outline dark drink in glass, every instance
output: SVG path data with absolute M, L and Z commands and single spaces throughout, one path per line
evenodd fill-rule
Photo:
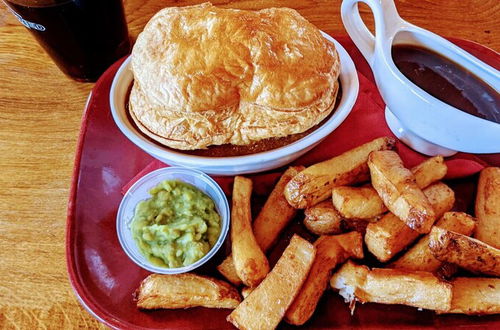
M 115 61 L 129 52 L 130 45 L 123 7 L 122 0 L 3 0 L 22 24 L 26 26 L 62 71 L 74 79 L 81 81 L 94 81 Z

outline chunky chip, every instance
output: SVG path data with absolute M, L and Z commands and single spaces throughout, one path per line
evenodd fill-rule
M 307 276 L 315 257 L 316 252 L 314 246 L 310 243 L 295 234 L 289 244 L 272 270 L 259 286 L 255 288 L 231 314 L 226 319 L 239 329 L 274 329 L 279 323 L 298 292 Z
M 259 284 L 265 277 L 269 271 L 269 266 L 267 258 L 260 248 L 253 234 L 251 223 L 251 214 L 250 201 L 252 189 L 252 181 L 247 178 L 236 176 L 234 182 L 232 201 L 231 220 L 231 229 L 232 257 L 237 275 L 245 285 L 253 287 Z
M 352 149 L 340 155 L 319 163 L 313 165 L 300 172 L 288 183 L 285 189 L 285 196 L 289 203 L 296 208 L 303 209 L 314 205 L 330 197 L 332 187 L 351 184 L 368 180 L 369 176 L 369 171 L 367 165 L 368 156 L 371 151 L 392 149 L 395 142 L 394 138 L 386 137 L 381 137 Z
M 412 306 L 426 309 L 447 311 L 450 309 L 452 296 L 452 288 L 450 284 L 441 281 L 431 273 L 427 272 L 375 268 L 371 270 L 367 266 L 358 265 L 349 260 L 332 277 L 330 283 L 333 288 L 339 290 L 340 295 L 352 306 L 357 301 L 362 303 L 369 302 L 373 302 L 387 304 L 399 304 Z
M 451 308 L 447 311 L 438 311 L 438 313 L 457 313 L 471 315 L 500 314 L 500 278 L 471 278 L 459 277 L 451 280 L 452 288 L 452 295 Z
M 436 218 L 433 208 L 424 194 L 417 185 L 416 180 L 412 172 L 404 167 L 401 159 L 396 152 L 388 150 L 382 151 L 375 151 L 371 153 L 368 159 L 368 164 L 370 171 L 372 185 L 379 195 L 388 209 L 395 215 L 407 224 L 411 228 L 420 233 L 428 233 L 430 230 Z
M 391 265 L 391 267 L 396 268 L 410 270 L 416 270 L 432 272 L 436 272 L 442 266 L 442 262 L 435 258 L 429 248 L 430 235 L 425 235 L 412 247 L 402 256 Z M 437 223 L 436 226 L 469 236 L 473 233 L 476 225 L 474 218 L 465 213 L 459 212 L 446 212 L 443 216 Z M 450 276 L 450 271 L 445 275 Z
M 485 274 L 496 276 L 500 276 L 500 250 L 493 247 L 476 239 L 438 227 L 433 227 L 430 236 L 429 247 L 435 258 L 441 261 L 453 263 L 461 267 L 470 271 Z
M 372 219 L 387 211 L 387 208 L 375 189 L 370 184 L 362 187 L 351 187 L 347 186 L 335 187 L 332 190 L 332 201 L 335 208 L 343 218 L 350 219 Z M 447 174 L 447 168 L 442 156 L 435 156 L 424 161 L 410 170 L 415 177 L 416 184 L 421 190 L 435 182 L 440 180 Z
M 288 204 L 283 193 L 286 184 L 298 173 L 305 168 L 302 166 L 290 166 L 283 174 L 270 194 L 263 207 L 259 213 L 252 226 L 255 238 L 262 251 L 265 252 L 270 248 L 279 236 L 282 231 L 296 214 L 297 210 Z M 235 270 L 232 255 L 229 255 L 217 268 L 220 273 L 236 286 L 242 283 Z
M 309 208 L 305 209 L 304 214 L 305 216 L 303 222 L 304 226 L 311 232 L 317 235 L 337 234 L 341 233 L 343 229 L 342 224 L 343 219 L 337 210 L 336 210 L 329 199 L 320 203 Z
M 363 243 L 361 234 L 357 232 L 351 232 L 346 234 L 334 236 L 322 236 L 315 241 L 314 245 L 316 248 L 316 256 L 308 276 L 292 304 L 288 309 L 285 315 L 285 321 L 290 324 L 297 325 L 302 325 L 312 316 L 320 299 L 328 284 L 328 281 L 331 276 L 331 271 L 339 264 L 351 257 L 359 259 L 363 257 Z
M 209 277 L 188 273 L 171 275 L 151 274 L 142 281 L 136 293 L 137 299 L 137 306 L 142 309 L 174 309 L 196 307 L 200 306 L 210 308 L 228 308 L 233 309 L 237 307 L 241 300 L 237 290 L 226 282 Z
M 500 168 L 496 167 L 490 167 L 482 170 L 480 175 L 477 189 L 477 193 L 475 211 L 478 222 L 475 235 L 476 238 L 496 248 L 500 249 Z
M 409 227 L 394 214 L 388 213 L 377 222 L 368 224 L 365 236 L 365 242 L 368 249 L 379 261 L 386 262 L 393 258 L 397 254 L 418 238 L 420 234 Z M 424 193 L 430 202 L 434 210 L 435 214 L 439 217 L 452 208 L 455 200 L 454 193 L 448 186 L 443 183 L 436 183 L 425 189 Z

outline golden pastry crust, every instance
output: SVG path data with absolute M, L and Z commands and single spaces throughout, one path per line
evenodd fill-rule
M 324 39 L 318 29 L 293 10 L 285 8 L 273 8 L 256 11 L 221 9 L 206 3 L 198 6 L 163 9 L 152 18 L 138 38 L 132 53 L 132 68 L 135 80 L 130 96 L 129 106 L 132 117 L 140 129 L 147 135 L 163 144 L 176 149 L 201 149 L 211 145 L 229 144 L 244 145 L 262 139 L 285 136 L 302 132 L 319 123 L 332 111 L 338 89 L 339 59 L 333 44 Z

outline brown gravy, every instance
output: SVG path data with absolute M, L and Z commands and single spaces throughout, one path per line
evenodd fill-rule
M 500 95 L 493 88 L 464 68 L 439 54 L 427 49 L 418 46 L 402 44 L 392 46 L 392 57 L 394 62 L 398 68 L 408 79 L 434 97 L 458 109 L 468 113 L 474 116 L 498 123 L 500 123 Z

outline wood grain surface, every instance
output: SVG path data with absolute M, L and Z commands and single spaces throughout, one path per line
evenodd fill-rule
M 65 236 L 66 210 L 77 138 L 85 102 L 93 84 L 72 81 L 61 73 L 26 30 L 0 1 L 0 328 L 45 329 L 97 328 L 104 327 L 81 307 L 73 293 L 67 277 L 65 257 Z M 442 35 L 470 39 L 498 51 L 500 47 L 500 0 L 427 1 L 399 0 L 396 5 L 402 17 L 415 24 Z M 258 0 L 254 1 L 214 1 L 222 7 L 257 9 L 274 6 L 287 6 L 295 9 L 321 29 L 334 36 L 346 34 L 339 16 L 340 0 L 311 0 L 297 1 Z M 124 0 L 131 39 L 135 39 L 150 17 L 161 8 L 168 6 L 181 6 L 198 3 L 195 1 Z M 372 25 L 369 11 L 363 6 L 363 15 Z

